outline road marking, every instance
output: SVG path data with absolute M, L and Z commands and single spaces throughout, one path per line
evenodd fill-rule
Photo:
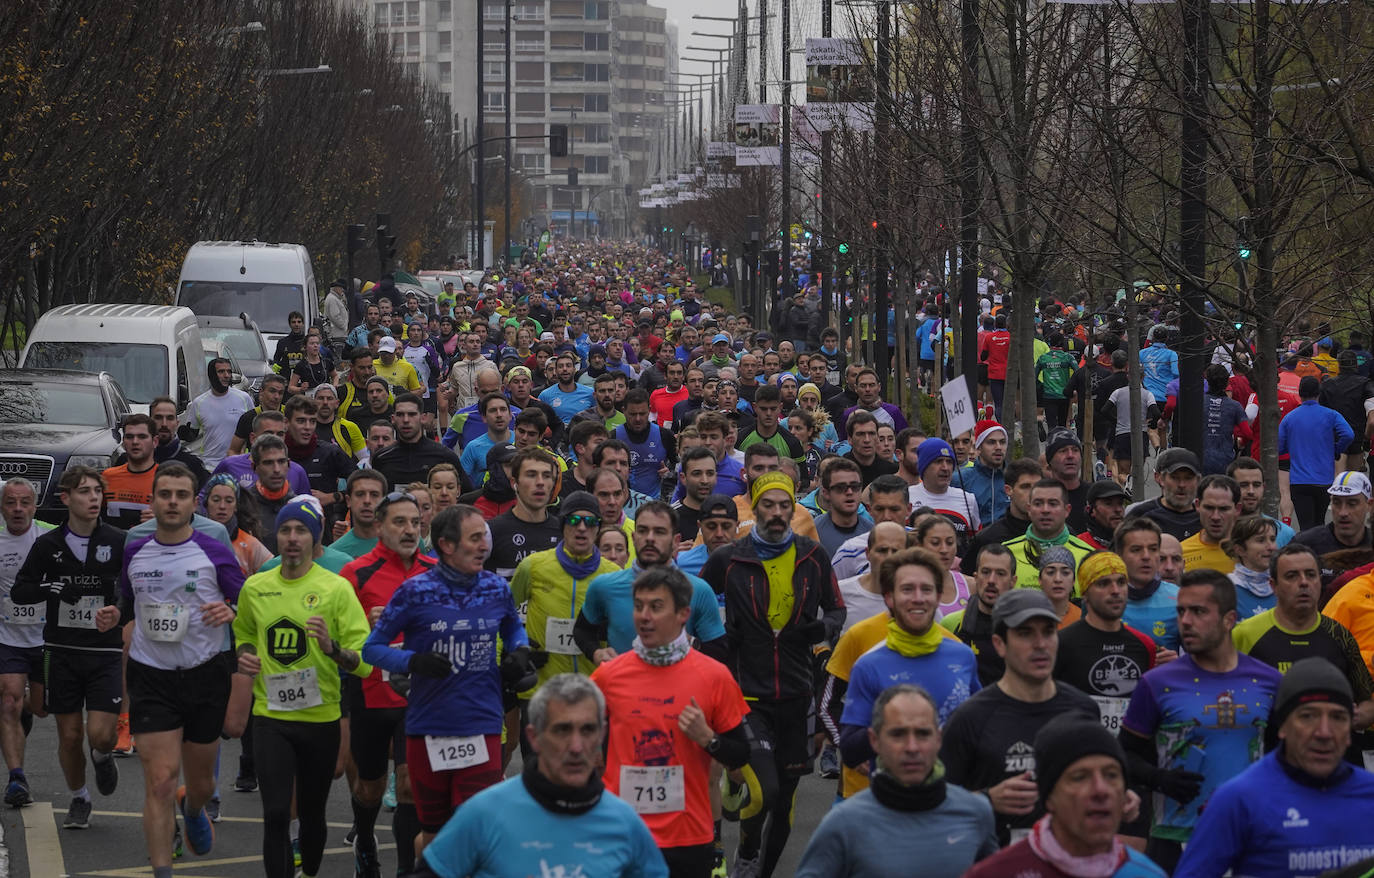
M 22 809 L 25 843 L 30 874 L 36 876 L 60 876 L 66 874 L 52 804 L 47 802 L 36 802 L 30 806 Z
M 184 857 L 176 861 L 174 868 L 179 873 L 213 867 L 252 864 L 261 862 L 261 855 L 203 860 Z M 79 875 L 97 878 L 145 878 L 152 875 L 151 867 L 144 865 L 136 867 L 101 871 L 91 871 L 79 873 Z M 353 855 L 353 848 L 349 846 L 334 847 L 324 850 L 325 855 Z M 378 850 L 394 850 L 395 844 L 378 844 Z M 196 872 L 196 878 L 216 878 L 218 877 Z M 48 874 L 57 875 L 61 872 L 45 873 L 34 871 L 33 875 Z
M 93 816 L 100 816 L 135 819 L 143 819 L 143 814 L 139 812 L 101 811 L 97 810 L 92 812 Z M 263 821 L 261 817 L 240 817 L 221 815 L 221 822 L 234 822 L 259 824 Z M 331 828 L 342 828 L 347 829 L 352 827 L 352 823 L 334 822 L 329 822 L 325 825 Z M 392 828 L 380 823 L 376 827 L 377 831 L 390 832 Z

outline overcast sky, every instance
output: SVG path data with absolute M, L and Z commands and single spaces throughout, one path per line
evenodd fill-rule
M 669 20 L 678 26 L 680 55 L 695 55 L 702 58 L 703 53 L 686 51 L 686 45 L 724 47 L 729 45 L 728 41 L 716 38 L 691 36 L 692 31 L 726 34 L 731 33 L 733 26 L 731 22 L 715 21 L 693 21 L 692 15 L 735 17 L 738 13 L 738 0 L 658 0 L 659 4 L 666 8 Z M 710 72 L 710 64 L 682 59 L 680 63 L 680 70 L 694 72 Z

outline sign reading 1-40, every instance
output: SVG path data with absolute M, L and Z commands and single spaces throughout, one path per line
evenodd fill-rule
M 951 436 L 958 436 L 965 432 L 971 432 L 976 427 L 976 419 L 973 413 L 973 406 L 969 394 L 967 381 L 964 376 L 956 376 L 941 387 L 940 394 Z

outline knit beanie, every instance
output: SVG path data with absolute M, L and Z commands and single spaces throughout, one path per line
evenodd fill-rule
M 1119 763 L 1124 777 L 1127 771 L 1125 754 L 1117 738 L 1105 730 L 1099 722 L 1080 714 L 1068 713 L 1056 717 L 1039 730 L 1034 739 L 1035 775 L 1041 801 L 1046 801 L 1063 773 L 1078 760 L 1088 755 L 1103 755 L 1111 757 Z
M 952 463 L 956 460 L 952 447 L 942 439 L 934 438 L 929 438 L 921 442 L 917 450 L 918 470 L 922 476 L 929 465 L 933 463 L 938 459 L 949 459 Z

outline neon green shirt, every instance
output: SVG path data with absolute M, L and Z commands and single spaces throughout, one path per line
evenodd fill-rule
M 304 576 L 288 581 L 278 569 L 249 576 L 239 595 L 238 613 L 233 625 L 237 645 L 252 644 L 261 660 L 261 670 L 254 680 L 254 715 L 280 720 L 323 723 L 340 719 L 341 677 L 338 666 L 307 633 L 308 620 L 314 616 L 324 617 L 330 634 L 342 647 L 360 653 L 370 630 L 365 613 L 348 581 L 314 563 Z M 370 666 L 362 662 L 352 673 L 361 678 L 371 674 Z

